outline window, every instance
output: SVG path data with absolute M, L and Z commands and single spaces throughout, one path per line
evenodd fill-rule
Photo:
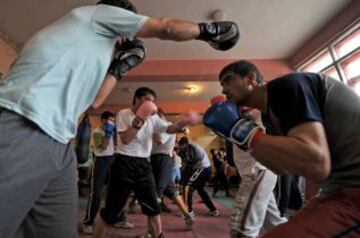
M 303 71 L 312 72 L 319 72 L 325 68 L 326 68 L 333 63 L 332 57 L 331 56 L 329 52 L 326 52 L 317 57 L 317 59 L 312 62 L 308 66 L 303 69 Z
M 341 80 L 337 71 L 335 67 L 333 66 L 329 68 L 328 69 L 323 71 L 323 73 L 339 81 L 341 81 Z
M 341 81 L 345 83 L 349 86 L 360 96 L 360 21 L 353 27 L 347 31 L 332 42 L 316 55 L 299 67 L 300 71 L 316 72 L 320 72 L 330 76 L 337 80 Z

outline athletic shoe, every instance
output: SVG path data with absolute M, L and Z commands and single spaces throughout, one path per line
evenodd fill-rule
M 220 212 L 217 210 L 213 210 L 215 211 L 211 211 L 207 213 L 208 216 L 219 217 L 220 216 Z
M 133 224 L 126 221 L 121 221 L 123 222 L 118 222 L 113 225 L 114 227 L 124 229 L 130 229 L 134 228 L 134 225 Z
M 94 229 L 93 225 L 82 224 L 82 232 L 85 234 L 89 234 L 87 235 L 93 234 L 94 230 Z
M 189 217 L 190 215 L 191 219 L 194 219 L 195 218 L 195 214 L 194 211 L 190 211 L 192 212 L 189 212 Z M 183 213 L 182 212 L 178 212 L 176 215 L 185 219 L 185 217 Z

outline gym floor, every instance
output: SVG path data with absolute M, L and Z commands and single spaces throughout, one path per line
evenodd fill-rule
M 223 193 L 223 191 L 218 191 L 217 198 L 213 198 L 214 202 L 221 214 L 220 217 L 210 217 L 205 214 L 209 211 L 201 201 L 197 193 L 195 193 L 193 207 L 195 214 L 195 224 L 192 231 L 184 231 L 185 224 L 183 218 L 177 215 L 178 211 L 177 207 L 170 201 L 166 200 L 168 207 L 172 209 L 173 213 L 162 213 L 161 215 L 163 227 L 163 231 L 166 238 L 217 238 L 228 237 L 229 227 L 229 218 L 234 201 L 234 198 L 226 198 Z M 140 206 L 137 205 L 135 214 L 128 214 L 128 222 L 134 223 L 135 227 L 130 230 L 115 228 L 108 229 L 106 236 L 108 238 L 132 238 L 145 232 L 147 228 L 146 225 L 147 224 L 145 216 L 141 214 Z M 81 231 L 81 224 L 84 216 L 86 204 L 88 198 L 86 197 L 80 197 L 79 204 L 80 213 L 79 214 L 79 231 Z M 85 235 L 79 232 L 79 238 L 90 238 L 90 235 Z M 233 189 L 232 194 L 236 194 L 236 189 Z M 212 188 L 210 188 L 209 194 L 211 194 Z M 99 216 L 95 219 L 98 220 Z

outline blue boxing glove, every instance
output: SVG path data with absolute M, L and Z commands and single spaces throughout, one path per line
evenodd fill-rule
M 206 112 L 203 118 L 203 123 L 213 131 L 220 136 L 225 138 L 234 143 L 243 149 L 247 149 L 252 148 L 259 139 L 265 135 L 264 129 L 254 122 L 254 121 L 247 119 L 241 117 L 238 106 L 235 104 L 228 101 L 224 102 L 219 102 L 212 105 Z
M 109 138 L 113 135 L 115 127 L 115 123 L 111 121 L 107 121 L 104 125 L 103 127 L 105 134 L 105 138 Z
M 204 125 L 208 127 L 217 134 L 222 137 L 229 138 L 230 136 L 230 132 L 232 128 L 240 118 L 240 115 L 238 107 L 235 104 L 228 101 L 220 102 L 215 103 L 206 111 L 204 115 L 203 120 Z

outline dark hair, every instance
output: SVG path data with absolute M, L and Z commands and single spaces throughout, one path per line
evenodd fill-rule
M 180 146 L 183 145 L 188 145 L 189 143 L 189 139 L 186 137 L 182 137 L 179 141 L 178 143 Z
M 256 79 L 258 84 L 261 85 L 264 83 L 264 80 L 262 75 L 258 69 L 254 64 L 249 61 L 244 60 L 240 60 L 229 64 L 222 69 L 219 75 L 219 79 L 220 79 L 227 73 L 233 72 L 234 73 L 242 77 L 246 77 L 247 76 L 249 72 L 254 72 L 256 75 Z
M 109 111 L 104 111 L 101 115 L 101 120 L 106 120 L 110 118 L 111 117 L 115 117 L 114 113 L 113 113 Z
M 125 9 L 131 11 L 135 13 L 137 13 L 137 9 L 136 8 L 130 1 L 126 0 L 101 0 L 96 4 L 102 4 L 107 5 L 114 6 Z
M 133 99 L 133 105 L 135 104 L 135 100 L 136 98 L 140 98 L 147 95 L 152 95 L 156 100 L 156 95 L 155 91 L 154 91 L 151 89 L 147 87 L 141 87 L 139 88 L 135 91 L 135 93 Z

